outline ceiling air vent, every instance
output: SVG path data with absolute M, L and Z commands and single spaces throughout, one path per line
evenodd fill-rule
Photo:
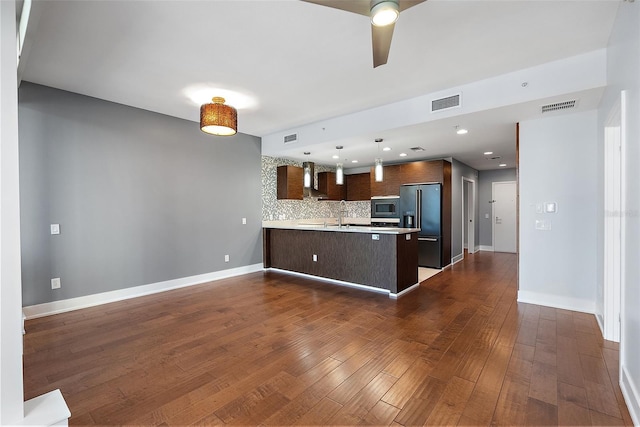
M 545 113 L 548 112 L 561 110 L 573 108 L 576 106 L 577 100 L 569 100 L 571 101 L 567 101 L 549 104 L 545 105 L 541 107 L 541 113 Z
M 418 152 L 425 151 L 424 148 L 420 147 L 413 147 L 409 149 L 413 151 L 415 152 Z
M 452 108 L 461 107 L 461 97 L 460 93 L 455 95 L 443 98 L 432 100 L 431 111 L 432 112 L 440 111 Z
M 293 133 L 295 134 L 292 134 L 284 136 L 284 144 L 289 144 L 297 142 L 297 133 Z

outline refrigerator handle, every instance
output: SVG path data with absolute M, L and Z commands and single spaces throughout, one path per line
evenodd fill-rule
M 417 228 L 421 230 L 421 221 L 422 217 L 421 213 L 422 205 L 422 190 L 417 188 L 416 193 L 416 224 Z

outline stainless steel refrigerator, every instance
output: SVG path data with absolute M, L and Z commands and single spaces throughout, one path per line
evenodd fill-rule
M 437 268 L 443 268 L 442 257 L 442 188 L 440 183 L 405 185 L 400 186 L 400 202 L 399 206 L 402 227 L 409 228 L 419 228 L 418 239 L 418 266 Z

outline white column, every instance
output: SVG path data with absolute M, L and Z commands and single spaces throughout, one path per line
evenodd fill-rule
M 23 423 L 22 334 L 22 313 L 20 239 L 18 134 L 17 67 L 16 2 L 12 1 L 0 1 L 0 198 L 1 202 L 0 207 L 0 425 L 13 425 Z

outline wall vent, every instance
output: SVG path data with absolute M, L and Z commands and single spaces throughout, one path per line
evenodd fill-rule
M 461 105 L 461 94 L 457 94 L 455 95 L 443 98 L 432 100 L 431 111 L 432 112 L 440 111 L 460 107 Z
M 297 133 L 293 133 L 295 134 L 292 134 L 284 136 L 284 144 L 289 144 L 297 142 L 298 138 L 297 137 Z
M 571 101 L 567 101 L 549 104 L 545 105 L 541 107 L 541 113 L 545 113 L 548 112 L 561 110 L 568 109 L 576 107 L 577 100 L 569 100 Z

